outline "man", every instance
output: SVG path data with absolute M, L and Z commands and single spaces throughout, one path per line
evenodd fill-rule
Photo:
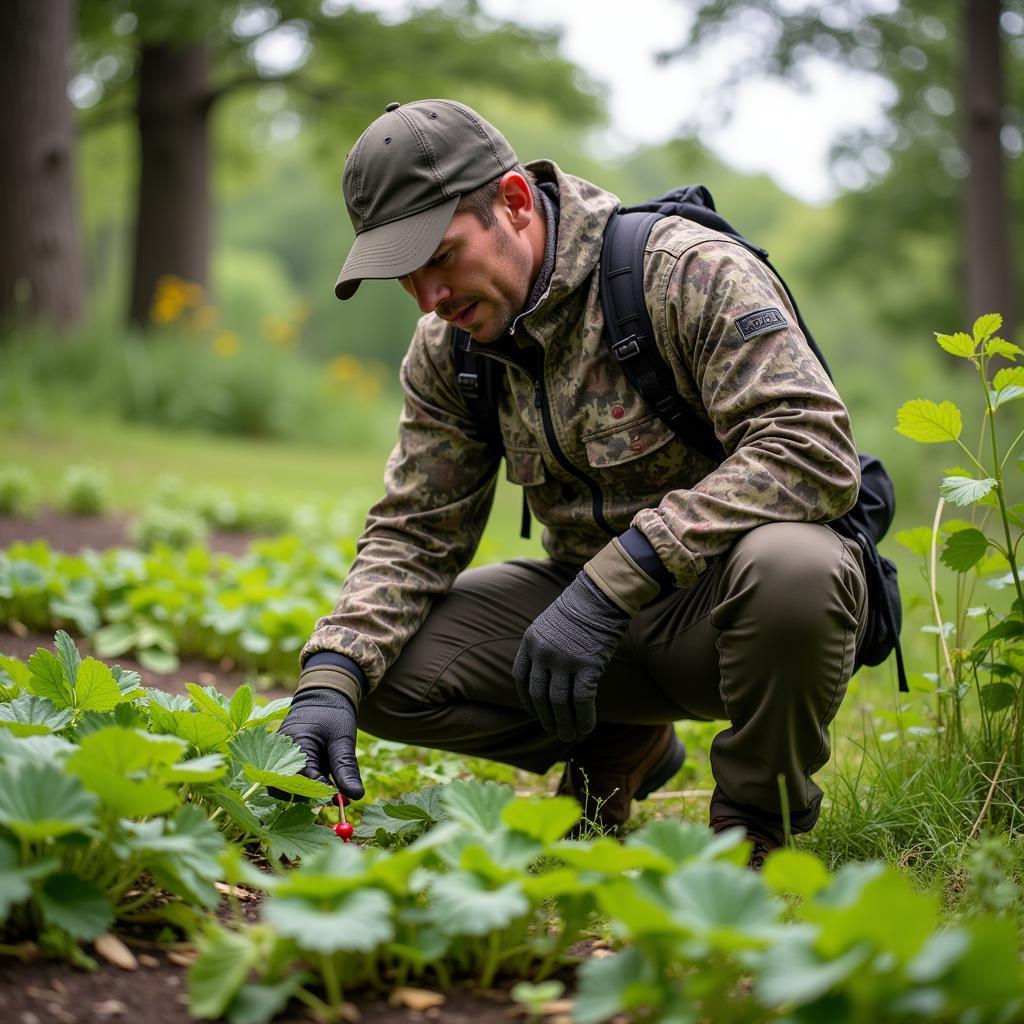
M 307 775 L 333 781 L 351 799 L 364 795 L 353 746 L 357 727 L 392 740 L 487 757 L 539 773 L 566 761 L 560 787 L 609 829 L 626 822 L 631 805 L 671 779 L 685 756 L 671 723 L 682 718 L 726 720 L 712 747 L 711 828 L 743 827 L 754 844 L 753 865 L 782 841 L 783 784 L 793 832 L 812 827 L 822 795 L 810 778 L 829 756 L 828 727 L 845 692 L 867 608 L 860 550 L 824 525 L 855 503 L 860 470 L 846 409 L 798 328 L 785 291 L 761 263 L 725 236 L 675 217 L 658 222 L 647 245 L 643 285 L 659 348 L 681 393 L 713 428 L 728 456 L 717 465 L 676 436 L 627 382 L 603 337 L 597 268 L 604 225 L 619 203 L 613 195 L 542 160 L 524 168 L 500 132 L 469 108 L 445 99 L 388 106 L 360 137 L 346 161 L 343 187 L 356 238 L 336 284 L 338 298 L 350 299 L 364 278 L 396 278 L 423 312 L 400 373 L 405 399 L 397 444 L 386 466 L 386 495 L 372 508 L 336 608 L 319 622 L 302 653 L 303 671 L 283 728 L 308 754 Z M 509 478 L 524 487 L 549 557 L 465 570 L 477 546 L 493 497 L 498 459 L 459 389 L 449 322 L 469 333 L 473 349 L 504 364 L 504 388 L 497 410 Z

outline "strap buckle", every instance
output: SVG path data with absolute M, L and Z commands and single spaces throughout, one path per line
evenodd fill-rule
M 641 350 L 640 342 L 643 340 L 641 335 L 634 334 L 618 342 L 612 346 L 612 352 L 618 361 L 623 362 L 640 354 Z
M 479 375 L 475 373 L 464 372 L 457 375 L 457 384 L 459 388 L 463 393 L 471 396 L 475 396 L 479 393 L 480 387 Z

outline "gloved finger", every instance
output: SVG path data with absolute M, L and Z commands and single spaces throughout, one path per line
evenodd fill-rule
M 554 735 L 557 727 L 551 704 L 549 689 L 550 685 L 550 679 L 548 671 L 544 668 L 542 663 L 535 660 L 532 664 L 529 691 L 534 713 L 545 731 Z
M 322 746 L 316 739 L 306 734 L 290 737 L 306 756 L 306 763 L 298 773 L 302 776 L 331 785 L 323 771 L 321 754 Z M 303 803 L 308 802 L 306 797 L 285 792 L 272 787 L 268 787 L 268 793 L 276 799 L 288 802 Z
M 574 705 L 576 726 L 580 737 L 587 735 L 595 728 L 597 720 L 596 711 L 596 689 L 597 679 L 596 675 L 589 673 L 581 673 L 576 678 L 574 688 Z
M 577 738 L 577 729 L 575 719 L 575 708 L 572 700 L 573 686 L 573 677 L 564 671 L 552 675 L 549 685 L 549 695 L 555 723 L 554 731 L 562 742 L 571 742 Z
M 530 693 L 530 681 L 532 662 L 528 642 L 524 639 L 517 653 L 513 666 L 513 676 L 515 681 L 518 698 L 523 707 L 533 715 L 536 715 Z
M 337 789 L 352 800 L 360 800 L 365 793 L 355 753 L 355 737 L 350 735 L 344 735 L 329 741 L 328 752 L 332 773 Z

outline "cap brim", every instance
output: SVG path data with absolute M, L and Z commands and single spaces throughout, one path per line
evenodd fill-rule
M 424 265 L 431 257 L 439 245 L 451 221 L 460 197 L 454 196 L 440 205 L 360 233 L 356 238 L 334 286 L 336 295 L 341 300 L 351 298 L 363 279 L 385 279 L 402 277 Z

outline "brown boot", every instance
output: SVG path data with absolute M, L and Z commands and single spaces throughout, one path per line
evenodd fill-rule
M 588 820 L 603 832 L 614 834 L 629 819 L 632 799 L 641 800 L 670 780 L 683 764 L 686 752 L 672 725 L 619 725 L 607 723 L 600 725 L 571 751 L 556 792 L 560 795 L 569 795 L 578 800 L 583 810 L 583 819 L 573 831 L 573 838 L 585 833 Z
M 780 848 L 784 844 L 771 831 L 751 822 L 739 817 L 719 815 L 711 818 L 710 829 L 717 834 L 735 828 L 742 828 L 753 846 L 748 862 L 748 867 L 755 872 L 759 872 L 762 868 L 765 860 L 769 854 Z

